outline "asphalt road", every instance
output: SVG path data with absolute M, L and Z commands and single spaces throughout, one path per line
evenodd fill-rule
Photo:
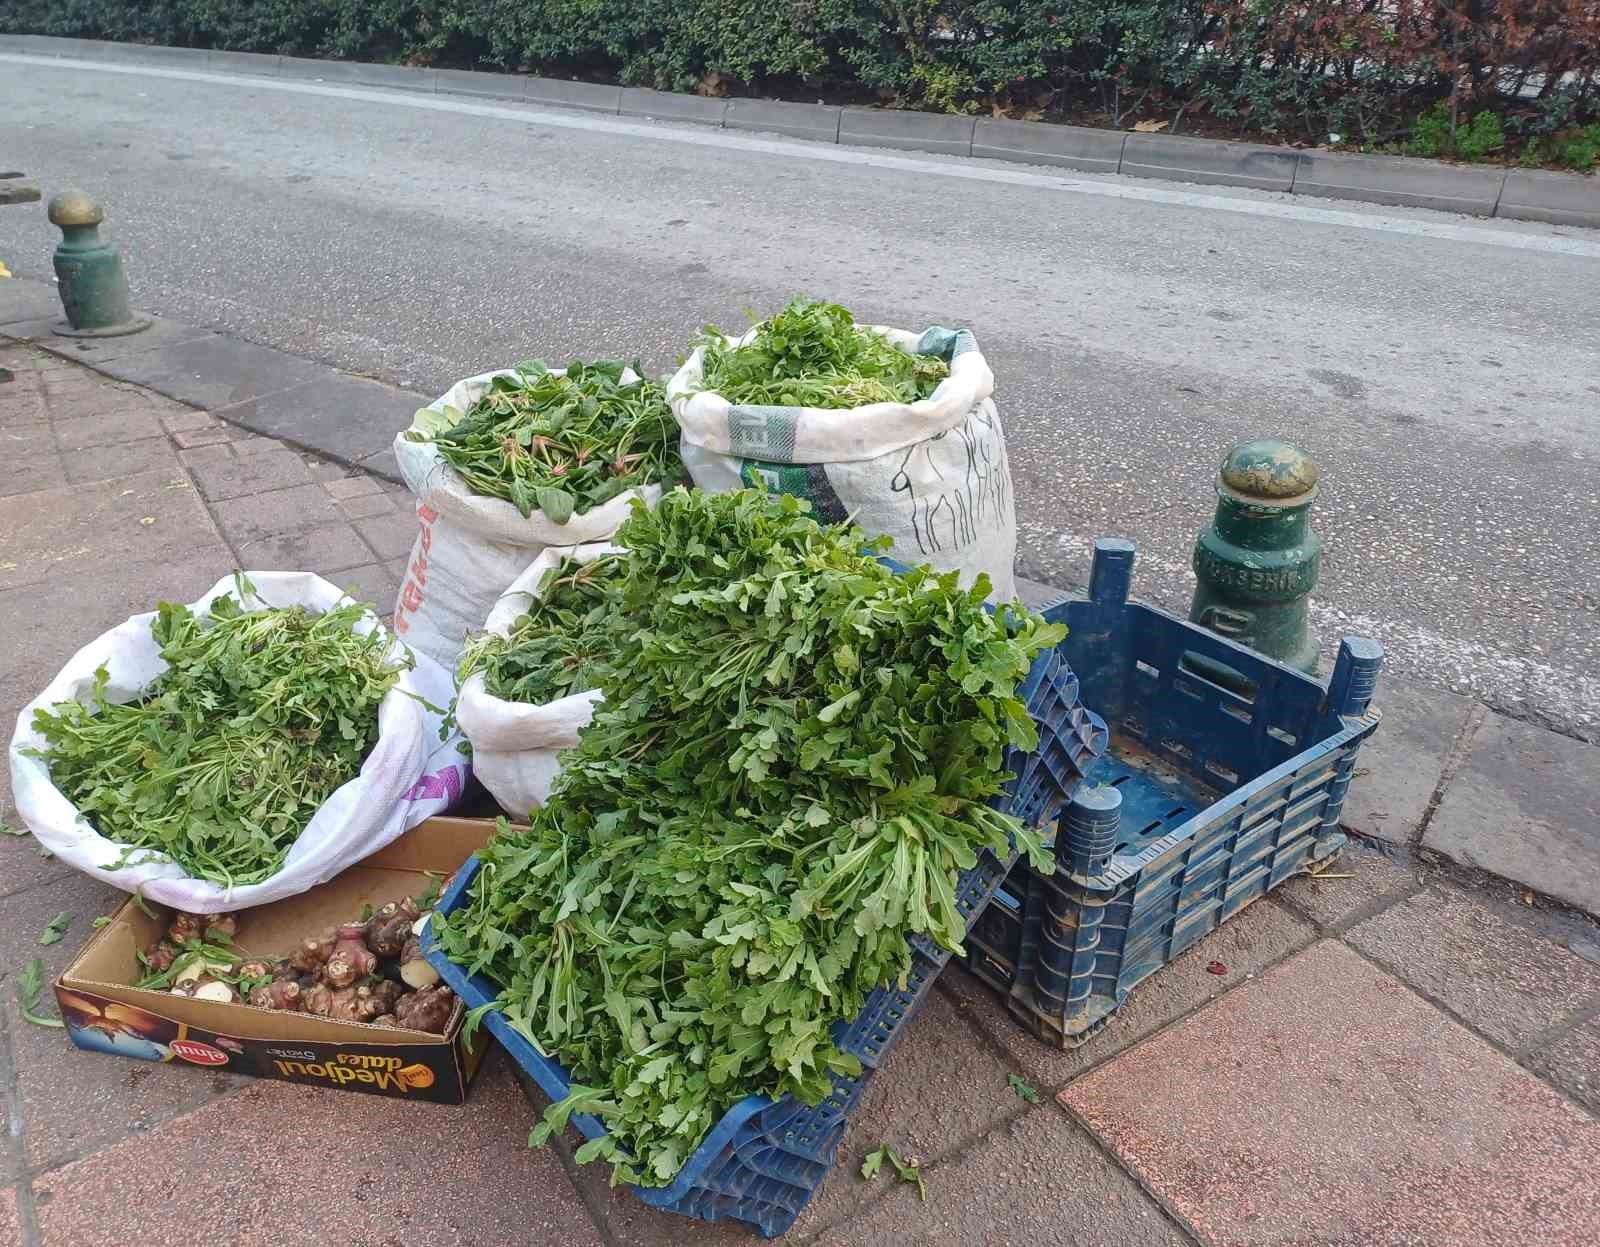
M 1328 653 L 1344 631 L 1376 635 L 1390 650 L 1389 669 L 1594 740 L 1600 727 L 1600 235 L 1573 230 L 724 134 L 457 99 L 0 57 L 0 165 L 35 174 L 46 191 L 79 184 L 104 199 L 141 306 L 434 393 L 458 377 L 524 358 L 627 354 L 665 371 L 704 322 L 733 327 L 801 292 L 831 296 L 873 322 L 972 327 L 993 364 L 1011 448 L 1026 574 L 1065 585 L 1082 582 L 1093 537 L 1113 533 L 1137 540 L 1136 593 L 1180 610 L 1188 603 L 1192 537 L 1210 513 L 1215 465 L 1238 436 L 1285 435 L 1312 452 L 1325 473 L 1315 518 L 1328 549 L 1313 621 Z M 19 275 L 47 277 L 54 234 L 38 210 L 0 212 L 0 255 Z

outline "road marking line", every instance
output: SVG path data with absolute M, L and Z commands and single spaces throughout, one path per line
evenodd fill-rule
M 1168 190 L 1131 181 L 1102 182 L 1006 168 L 980 158 L 958 157 L 946 162 L 805 141 L 755 138 L 722 129 L 695 129 L 656 122 L 611 120 L 593 115 L 525 106 L 478 104 L 458 97 L 360 87 L 331 86 L 312 81 L 213 73 L 0 52 L 0 62 L 234 86 L 244 84 L 263 89 L 335 99 L 395 105 L 420 110 L 497 119 L 664 142 L 904 172 L 924 177 L 945 177 L 1295 221 L 1472 244 L 1600 259 L 1600 241 L 1568 236 L 1364 214 L 1266 199 L 1239 199 L 1206 193 Z

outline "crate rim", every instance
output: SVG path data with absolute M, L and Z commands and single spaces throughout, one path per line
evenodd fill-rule
M 1224 821 L 1260 792 L 1319 759 L 1340 749 L 1355 740 L 1362 740 L 1376 731 L 1383 716 L 1377 708 L 1370 708 L 1360 717 L 1341 716 L 1346 726 L 1339 731 L 1247 782 L 1225 797 L 1197 812 L 1168 834 L 1152 842 L 1134 854 L 1115 855 L 1107 869 L 1088 878 L 1097 886 L 1114 886 L 1141 872 L 1145 866 L 1191 838 L 1202 829 Z

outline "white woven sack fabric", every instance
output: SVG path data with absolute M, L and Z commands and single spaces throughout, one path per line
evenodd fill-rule
M 421 654 L 379 703 L 379 737 L 357 776 L 336 790 L 314 815 L 288 853 L 281 871 L 264 881 L 232 888 L 190 877 L 171 860 L 149 860 L 114 868 L 127 848 L 100 835 L 51 781 L 46 763 L 24 752 L 47 745 L 33 727 L 33 712 L 74 698 L 87 699 L 100 666 L 107 668 L 110 700 L 131 700 L 167 668 L 150 630 L 154 612 L 137 615 L 83 647 L 19 716 L 9 752 L 12 792 L 19 814 L 42 846 L 66 863 L 111 885 L 175 908 L 201 913 L 226 912 L 286 899 L 331 878 L 427 818 L 445 811 L 461 794 L 469 773 L 455 732 L 441 740 L 442 707 L 449 704 L 453 683 L 449 672 Z M 243 603 L 252 608 L 301 605 L 319 614 L 348 599 L 341 589 L 310 573 L 247 572 L 256 593 Z M 236 592 L 233 576 L 223 578 L 189 609 L 207 613 L 213 600 Z M 363 634 L 384 629 L 370 611 L 356 626 Z M 407 647 L 390 637 L 390 653 L 402 661 Z
M 544 804 L 559 770 L 559 753 L 578 745 L 579 733 L 591 722 L 594 706 L 603 698 L 599 690 L 562 697 L 546 703 L 517 703 L 488 694 L 482 673 L 477 671 L 460 684 L 456 710 L 457 721 L 472 748 L 474 772 L 503 809 L 520 818 Z M 600 542 L 586 545 L 546 548 L 502 594 L 484 622 L 484 631 L 504 638 L 538 595 L 542 577 L 569 556 L 585 565 L 604 555 L 621 552 L 621 547 Z
M 1015 597 L 1016 524 L 1011 476 L 1000 416 L 992 398 L 995 378 L 970 332 L 933 327 L 920 334 L 888 327 L 870 326 L 902 351 L 944 356 L 952 372 L 928 398 L 911 403 L 876 403 L 848 409 L 736 405 L 718 394 L 701 390 L 704 348 L 697 348 L 669 383 L 667 393 L 682 432 L 680 452 L 695 485 L 714 493 L 757 486 L 808 498 L 818 519 L 829 523 L 851 519 L 872 535 L 888 534 L 895 542 L 889 554 L 901 562 L 959 571 L 964 585 L 987 573 L 994 601 Z M 736 343 L 753 340 L 754 328 Z
M 453 425 L 475 404 L 496 377 L 518 375 L 510 368 L 463 379 L 417 415 L 410 428 L 396 436 L 393 447 L 403 478 L 415 498 L 419 531 L 394 608 L 394 628 L 407 643 L 453 670 L 468 632 L 479 627 L 499 595 L 544 548 L 608 540 L 628 516 L 635 497 L 653 507 L 662 495 L 658 484 L 629 491 L 560 525 L 535 512 L 525 519 L 510 501 L 473 494 L 432 443 L 408 440 L 407 433 L 426 432 Z M 623 371 L 624 383 L 638 379 L 631 369 Z

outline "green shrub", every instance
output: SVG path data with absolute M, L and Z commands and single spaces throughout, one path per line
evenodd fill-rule
M 1590 172 L 1600 160 L 1600 123 L 1594 123 L 1580 129 L 1569 131 L 1558 140 L 1555 146 L 1555 159 L 1557 163 L 1580 172 Z
M 1406 154 L 1428 157 L 1452 156 L 1465 162 L 1478 162 L 1504 149 L 1506 141 L 1503 123 L 1498 115 L 1487 111 L 1480 111 L 1469 120 L 1459 119 L 1452 141 L 1449 104 L 1442 100 L 1432 109 L 1418 118 L 1413 128 L 1411 140 L 1404 147 Z

